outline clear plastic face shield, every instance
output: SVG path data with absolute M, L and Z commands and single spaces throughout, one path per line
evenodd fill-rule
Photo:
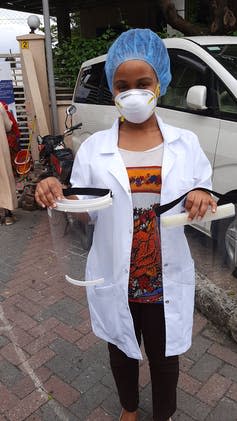
M 194 260 L 196 283 L 196 290 L 204 288 L 208 288 L 213 300 L 218 300 L 218 294 L 222 291 L 228 296 L 236 299 L 237 295 L 237 286 L 236 282 L 237 274 L 237 217 L 236 213 L 237 201 L 237 189 L 224 194 L 220 194 L 216 192 L 212 192 L 217 202 L 217 210 L 214 214 L 209 208 L 201 220 L 195 219 L 191 221 L 188 219 L 188 215 L 183 208 L 181 212 L 177 212 L 176 209 L 180 209 L 179 205 L 185 199 L 185 195 L 166 205 L 161 206 L 157 211 L 157 215 L 160 216 L 160 229 L 169 236 L 169 233 L 174 232 L 173 251 L 181 258 L 186 252 L 186 258 L 190 263 L 189 256 Z M 180 234 L 183 230 L 186 237 L 188 246 L 184 252 L 185 245 L 183 243 L 181 252 L 179 242 Z M 208 307 L 208 303 L 202 295 L 203 305 Z M 188 282 L 184 278 L 181 282 Z M 217 297 L 213 297 L 216 293 Z
M 56 207 L 48 210 L 49 221 L 53 246 L 57 259 L 60 270 L 64 275 L 66 280 L 74 285 L 83 286 L 102 284 L 104 280 L 103 276 L 92 278 L 86 273 L 86 269 L 87 259 L 93 243 L 94 229 L 96 224 L 97 218 L 101 216 L 112 204 L 112 195 L 110 190 L 93 188 L 71 188 L 63 190 L 65 198 L 56 202 Z M 72 196 L 76 195 L 75 199 L 67 198 Z

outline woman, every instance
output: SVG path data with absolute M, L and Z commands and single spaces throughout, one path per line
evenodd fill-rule
M 13 122 L 13 118 L 10 119 L 8 113 L 6 109 L 6 104 L 0 101 L 0 178 L 1 182 L 0 187 L 0 207 L 4 209 L 4 221 L 5 225 L 11 225 L 15 222 L 15 218 L 12 213 L 13 209 L 17 208 L 17 202 L 15 182 L 12 168 L 11 157 L 9 141 L 8 136 L 12 132 Z
M 88 257 L 87 272 L 95 279 L 103 274 L 105 285 L 86 288 L 93 330 L 95 334 L 108 342 L 111 366 L 122 407 L 120 421 L 138 421 L 138 404 L 139 400 L 138 379 L 141 337 L 144 344 L 150 367 L 152 388 L 153 416 L 154 421 L 168 421 L 176 409 L 176 390 L 178 378 L 178 355 L 186 351 L 191 344 L 194 297 L 194 266 L 182 227 L 167 231 L 158 225 L 154 210 L 155 206 L 169 202 L 195 187 L 211 187 L 211 167 L 193 133 L 167 125 L 156 115 L 155 109 L 158 96 L 164 95 L 171 78 L 168 53 L 161 39 L 149 29 L 132 29 L 120 35 L 109 50 L 105 68 L 107 79 L 121 117 L 114 124 L 111 129 L 96 133 L 84 142 L 76 155 L 71 178 L 71 186 L 93 186 L 110 188 L 113 193 L 113 206 L 99 215 L 96 222 L 92 248 Z M 197 190 L 188 194 L 185 203 L 190 219 L 203 216 L 210 205 L 214 213 L 217 205 L 209 194 Z M 39 183 L 36 190 L 36 200 L 43 206 L 55 206 L 55 198 L 62 198 L 62 188 L 55 179 L 49 178 Z M 170 213 L 180 213 L 183 208 L 180 203 Z
M 7 104 L 3 101 L 0 103 L 3 108 L 4 108 L 9 119 L 11 123 L 10 122 L 11 128 L 10 126 L 8 131 L 7 129 L 7 137 L 10 151 L 12 167 L 14 172 L 15 172 L 15 161 L 14 163 L 18 150 L 19 152 L 19 146 L 20 132 L 17 121 L 16 120 L 12 112 L 10 112 Z

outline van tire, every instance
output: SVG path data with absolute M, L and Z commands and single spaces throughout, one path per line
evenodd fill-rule
M 220 255 L 223 263 L 227 265 L 231 268 L 235 268 L 236 264 L 233 258 L 233 253 L 230 253 L 230 248 L 233 246 L 230 244 L 231 238 L 231 233 L 233 229 L 233 224 L 236 217 L 228 218 L 220 220 L 213 221 L 211 225 L 211 233 L 215 248 Z

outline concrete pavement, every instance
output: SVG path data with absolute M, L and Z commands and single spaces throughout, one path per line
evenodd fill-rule
M 18 209 L 16 213 L 18 220 L 13 226 L 0 226 L 0 391 L 0 421 L 49 421 L 53 420 L 74 421 L 114 421 L 118 419 L 120 408 L 113 380 L 109 368 L 106 344 L 94 336 L 91 331 L 87 304 L 84 290 L 66 283 L 58 271 L 57 265 L 52 248 L 46 211 L 29 212 Z M 181 367 L 178 392 L 178 409 L 173 418 L 174 421 L 237 421 L 237 344 L 211 324 L 202 314 L 196 311 L 192 349 L 180 358 Z M 140 421 L 151 421 L 151 395 L 148 365 L 146 359 L 141 363 L 140 378 L 141 393 L 140 406 Z

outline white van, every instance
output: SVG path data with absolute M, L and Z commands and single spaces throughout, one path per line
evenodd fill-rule
M 160 98 L 158 102 L 158 114 L 168 123 L 191 130 L 198 135 L 201 145 L 209 159 L 213 168 L 213 189 L 223 193 L 237 188 L 237 37 L 231 36 L 198 36 L 200 37 L 177 38 L 168 38 L 164 40 L 169 52 L 171 63 L 172 80 L 165 96 Z M 82 121 L 82 128 L 74 133 L 73 138 L 74 153 L 83 141 L 90 135 L 96 131 L 111 127 L 112 123 L 118 114 L 108 87 L 104 70 L 105 55 L 87 61 L 83 64 L 80 70 L 73 97 L 73 103 L 78 110 L 73 117 L 73 125 Z M 223 245 L 226 240 L 226 246 L 230 260 L 237 266 L 237 257 L 235 253 L 237 241 L 237 228 L 233 230 L 233 222 L 230 226 L 230 220 L 224 220 L 223 227 Z M 203 224 L 198 228 L 211 236 L 210 224 Z

